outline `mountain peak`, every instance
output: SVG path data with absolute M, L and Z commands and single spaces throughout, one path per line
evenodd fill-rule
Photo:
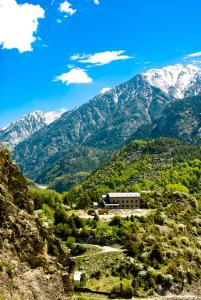
M 15 121 L 12 122 L 5 127 L 1 129 L 0 130 L 0 141 L 3 141 L 3 144 L 8 147 L 11 148 L 15 147 L 16 145 L 43 127 L 53 122 L 57 119 L 65 112 L 62 108 L 60 111 L 55 111 L 43 112 L 39 110 L 26 114 L 20 118 Z
M 191 64 L 187 65 L 177 64 L 176 65 L 172 65 L 162 68 L 156 69 L 152 69 L 143 74 L 144 76 L 151 86 L 157 87 L 167 94 L 175 98 L 180 99 L 184 98 L 189 89 L 191 89 L 191 88 L 197 79 L 198 75 L 199 76 L 201 77 L 201 70 L 197 67 Z M 195 95 L 199 94 L 198 93 L 196 88 L 196 90 Z

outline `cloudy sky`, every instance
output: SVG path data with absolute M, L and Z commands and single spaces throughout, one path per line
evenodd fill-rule
M 1 83 L 0 96 L 0 127 L 28 112 L 36 110 L 57 110 L 61 108 L 71 109 L 87 101 L 97 94 L 131 78 L 137 73 L 151 68 L 164 66 L 169 64 L 193 62 L 197 64 L 201 58 L 201 41 L 200 37 L 201 27 L 201 0 L 170 0 L 166 1 L 156 0 L 65 0 L 0 0 L 0 63 L 1 67 L 0 76 Z

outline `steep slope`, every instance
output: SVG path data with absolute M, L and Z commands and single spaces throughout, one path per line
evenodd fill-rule
M 201 143 L 201 95 L 196 97 L 191 97 L 186 99 L 182 101 L 177 101 L 170 104 L 165 110 L 161 118 L 157 122 L 155 127 L 152 132 L 152 136 L 155 137 L 163 136 L 170 137 L 175 137 L 188 142 Z
M 29 113 L 17 120 L 12 122 L 7 126 L 2 129 L 0 129 L 0 141 L 3 145 L 12 149 L 13 148 L 19 143 L 30 136 L 37 131 L 46 125 L 50 124 L 51 123 L 61 116 L 61 112 L 52 111 L 48 112 L 36 111 L 35 112 Z
M 135 133 L 130 135 L 126 142 L 128 143 L 135 139 L 143 139 L 165 137 L 175 138 L 188 143 L 199 144 L 201 143 L 201 97 L 196 95 L 195 97 L 191 97 L 181 100 L 175 101 L 169 104 L 162 114 L 162 116 L 152 124 L 148 123 L 140 127 Z M 59 191 L 64 191 L 81 182 L 86 179 L 87 176 L 101 164 L 112 154 L 113 150 L 105 149 L 100 150 L 97 148 L 92 148 L 96 157 L 91 156 L 85 152 L 87 148 L 82 145 L 82 149 L 85 154 L 83 156 L 81 149 L 79 152 L 79 161 L 75 158 L 78 154 L 76 149 L 73 150 L 73 154 L 71 151 L 60 160 L 54 164 L 54 168 L 44 169 L 44 173 L 42 173 L 42 177 L 37 178 L 39 182 L 44 179 L 47 183 L 51 181 L 51 187 Z M 111 138 L 111 140 L 115 137 L 115 133 L 108 134 L 108 145 Z M 73 156 L 74 150 L 76 154 L 73 160 L 69 160 L 67 155 Z M 97 162 L 94 166 L 90 165 L 95 161 Z M 104 138 L 103 135 L 100 135 L 103 142 Z M 76 168 L 76 164 L 79 164 L 79 169 Z M 118 139 L 118 134 L 115 138 Z M 82 171 L 86 172 L 83 175 Z M 93 144 L 90 139 L 90 143 Z
M 69 293 L 72 292 L 72 285 L 70 277 L 70 272 L 73 265 L 71 263 L 67 253 L 62 247 L 60 242 L 47 233 L 45 229 L 41 227 L 33 215 L 33 204 L 28 195 L 27 184 L 25 179 L 16 166 L 10 159 L 7 151 L 0 148 L 0 299 L 7 299 L 32 300 L 37 299 L 41 300 L 50 299 L 70 299 Z M 57 252 L 53 251 L 57 248 Z
M 91 172 L 99 167 L 99 165 L 106 161 L 108 159 L 112 152 L 108 150 L 99 149 L 90 147 L 83 146 L 79 147 L 73 148 L 73 152 L 71 151 L 65 153 L 61 159 L 57 160 L 54 155 L 55 162 L 43 169 L 42 173 L 36 178 L 36 182 L 40 183 L 45 181 L 49 183 L 49 187 L 54 189 L 59 192 L 62 192 L 69 189 L 73 186 L 85 180 L 89 176 Z
M 201 191 L 201 148 L 198 146 L 185 144 L 174 139 L 161 138 L 161 139 L 142 141 L 144 140 L 137 140 L 132 142 L 120 150 L 116 152 L 114 156 L 102 167 L 94 173 L 81 185 L 81 189 L 85 194 L 88 190 L 89 193 L 95 192 L 104 193 L 111 191 L 129 191 L 154 190 L 162 191 L 169 189 L 178 189 L 182 191 L 187 191 L 199 194 Z M 81 192 L 79 197 L 82 197 Z
M 154 120 L 160 116 L 164 106 L 170 101 L 170 98 L 159 90 L 149 85 L 140 74 L 132 79 L 132 80 L 96 97 L 92 100 L 77 109 L 63 114 L 59 119 L 48 126 L 43 128 L 38 132 L 31 136 L 31 138 L 17 145 L 14 152 L 14 157 L 17 161 L 25 174 L 32 179 L 36 179 L 41 172 L 57 160 L 61 160 L 65 153 L 69 151 L 75 147 L 83 145 L 92 147 L 109 149 L 116 148 L 123 144 L 131 134 L 133 135 L 139 127 L 145 124 L 149 124 Z

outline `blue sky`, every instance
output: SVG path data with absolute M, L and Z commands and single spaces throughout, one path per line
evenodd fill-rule
M 112 87 L 131 78 L 138 72 L 143 72 L 148 69 L 178 63 L 184 63 L 201 58 L 201 40 L 200 36 L 201 30 L 201 0 L 170 0 L 166 1 L 156 0 L 100 0 L 95 4 L 95 0 L 70 0 L 62 6 L 65 0 L 0 0 L 4 4 L 0 8 L 0 20 L 2 7 L 6 5 L 2 14 L 5 18 L 0 23 L 0 61 L 1 67 L 0 78 L 1 82 L 0 97 L 0 127 L 28 112 L 36 110 L 57 110 L 61 108 L 71 109 L 87 101 L 100 92 L 104 87 Z M 193 57 L 187 59 L 183 58 L 190 53 L 198 53 Z M 38 37 L 35 41 L 31 40 L 32 36 Z M 10 13 L 16 10 L 17 14 Z

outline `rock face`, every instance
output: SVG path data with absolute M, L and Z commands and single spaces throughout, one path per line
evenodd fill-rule
M 10 160 L 8 152 L 0 147 L 0 299 L 11 299 L 28 300 L 36 299 L 40 300 L 53 299 L 71 299 L 70 293 L 72 292 L 73 288 L 70 274 L 72 270 L 73 266 L 68 256 L 61 246 L 59 241 L 48 234 L 39 224 L 36 218 L 32 215 L 33 209 L 33 204 L 27 193 L 27 186 L 25 178 L 19 171 L 17 166 Z M 56 253 L 53 249 L 57 249 Z
M 152 137 L 162 137 L 160 136 L 179 138 L 179 139 L 189 143 L 196 143 L 200 144 L 201 142 L 201 96 L 197 96 L 193 97 L 189 97 L 184 100 L 180 101 L 176 101 L 172 103 L 165 109 L 163 114 L 156 124 L 152 132 Z

